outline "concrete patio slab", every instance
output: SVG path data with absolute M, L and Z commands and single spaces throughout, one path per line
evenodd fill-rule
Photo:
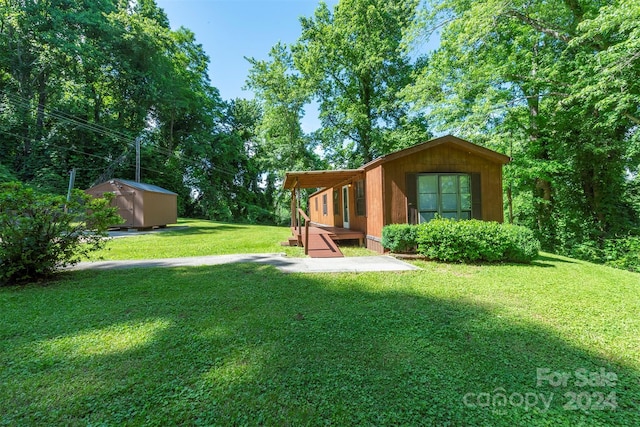
M 200 266 L 234 263 L 245 263 L 250 262 L 271 265 L 286 273 L 323 273 L 401 271 L 419 270 L 419 268 L 413 265 L 389 256 L 382 255 L 378 256 L 351 257 L 339 258 L 295 258 L 287 257 L 283 254 L 239 254 L 235 255 L 228 255 L 193 257 L 140 260 L 83 262 L 78 264 L 70 269 L 83 270 L 88 269 L 101 270 L 131 268 Z

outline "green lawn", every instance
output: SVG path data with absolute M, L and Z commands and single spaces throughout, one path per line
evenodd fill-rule
M 416 272 L 318 275 L 284 274 L 271 267 L 249 264 L 208 267 L 69 272 L 50 284 L 0 289 L 0 425 L 356 425 L 549 426 L 640 425 L 640 275 L 545 254 L 536 264 L 475 266 L 417 263 L 424 269 Z M 551 386 L 546 378 L 553 380 L 567 376 L 567 385 Z M 538 368 L 546 375 L 537 386 Z
M 291 234 L 290 227 L 263 226 L 244 224 L 231 224 L 203 220 L 179 219 L 178 224 L 172 225 L 166 230 L 145 234 L 136 235 L 136 231 L 130 231 L 131 237 L 114 238 L 110 241 L 105 249 L 94 254 L 93 259 L 102 258 L 108 260 L 148 259 L 216 255 L 240 253 L 273 253 L 286 252 L 291 255 L 304 254 L 299 248 L 282 247 L 280 243 L 286 241 Z
M 285 242 L 291 235 L 290 227 L 261 226 L 257 225 L 221 223 L 203 220 L 179 219 L 178 224 L 170 226 L 167 230 L 159 231 L 149 234 L 142 234 L 136 235 L 136 231 L 130 231 L 131 236 L 112 239 L 104 250 L 94 253 L 91 259 L 120 260 L 183 257 L 246 253 L 284 253 L 288 256 L 299 257 L 304 256 L 304 248 L 281 246 L 281 242 Z M 340 246 L 346 256 L 376 255 L 367 249 L 350 246 Z

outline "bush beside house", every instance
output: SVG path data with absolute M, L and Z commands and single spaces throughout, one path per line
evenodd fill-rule
M 446 219 L 437 219 L 418 225 L 396 224 L 384 227 L 382 244 L 393 252 L 406 252 L 408 248 L 415 248 L 418 253 L 430 259 L 451 262 L 512 262 L 527 263 L 536 258 L 540 249 L 540 244 L 530 229 L 520 226 L 475 220 L 458 221 Z
M 415 253 L 417 246 L 417 227 L 409 224 L 392 224 L 384 227 L 382 233 L 381 243 L 383 247 L 395 253 Z

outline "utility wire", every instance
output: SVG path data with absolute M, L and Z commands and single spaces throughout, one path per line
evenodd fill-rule
M 44 115 L 49 116 L 57 120 L 78 126 L 85 129 L 126 142 L 130 147 L 135 148 L 135 139 L 131 136 L 118 131 L 114 131 L 111 129 L 102 125 L 90 123 L 83 119 L 78 118 L 72 115 L 65 113 L 46 111 L 45 109 Z M 5 91 L 3 93 L 16 102 L 27 108 L 32 108 L 29 100 L 15 94 L 11 94 Z M 159 146 L 150 144 L 146 147 L 152 147 L 157 151 L 169 157 L 178 157 L 176 153 Z M 181 160 L 191 164 L 196 167 L 202 165 L 201 161 L 197 159 L 193 159 L 181 156 Z M 222 169 L 216 166 L 209 165 L 210 168 L 218 172 L 227 174 L 236 177 L 237 173 Z
M 97 155 L 76 149 L 71 147 L 67 147 L 61 146 L 54 144 L 49 144 L 54 146 L 59 149 L 76 152 L 83 155 L 103 160 L 106 162 L 114 162 L 114 160 L 109 158 Z M 38 141 L 31 138 L 23 136 L 13 133 L 2 130 L 0 130 L 0 133 L 30 141 L 34 143 Z M 140 167 L 149 172 L 154 172 L 160 174 L 165 174 L 165 172 L 160 171 L 153 169 L 145 167 Z M 89 171 L 104 170 L 104 168 L 89 168 L 83 167 L 78 169 Z
M 62 122 L 75 125 L 86 130 L 116 139 L 126 143 L 133 148 L 135 147 L 135 139 L 131 136 L 119 131 L 116 131 L 105 126 L 89 122 L 84 119 L 79 118 L 70 114 L 45 110 L 43 114 L 56 120 Z M 2 93 L 9 98 L 14 103 L 30 109 L 32 107 L 30 101 L 16 94 L 12 94 L 5 91 Z M 150 144 L 146 147 L 151 147 L 161 154 L 171 157 L 178 157 L 174 152 L 156 145 Z M 179 157 L 183 162 L 188 163 L 195 167 L 202 166 L 202 161 L 186 157 Z M 211 164 L 207 166 L 217 172 L 223 173 L 235 177 L 237 173 L 222 169 Z M 55 144 L 51 144 L 62 149 L 69 149 L 73 151 L 78 151 L 73 149 L 64 147 Z M 162 173 L 148 168 L 142 167 L 144 170 Z M 13 136 L 20 136 L 13 134 Z

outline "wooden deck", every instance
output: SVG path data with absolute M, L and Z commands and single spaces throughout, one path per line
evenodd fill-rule
M 344 240 L 358 240 L 361 247 L 365 236 L 363 232 L 356 231 L 337 227 L 327 227 L 313 224 L 309 226 L 308 246 L 307 250 L 309 257 L 318 258 L 343 257 L 342 253 L 338 247 L 335 241 Z M 299 243 L 303 244 L 305 240 L 304 232 L 304 227 L 301 228 Z M 292 229 L 294 236 L 298 236 L 296 228 Z

